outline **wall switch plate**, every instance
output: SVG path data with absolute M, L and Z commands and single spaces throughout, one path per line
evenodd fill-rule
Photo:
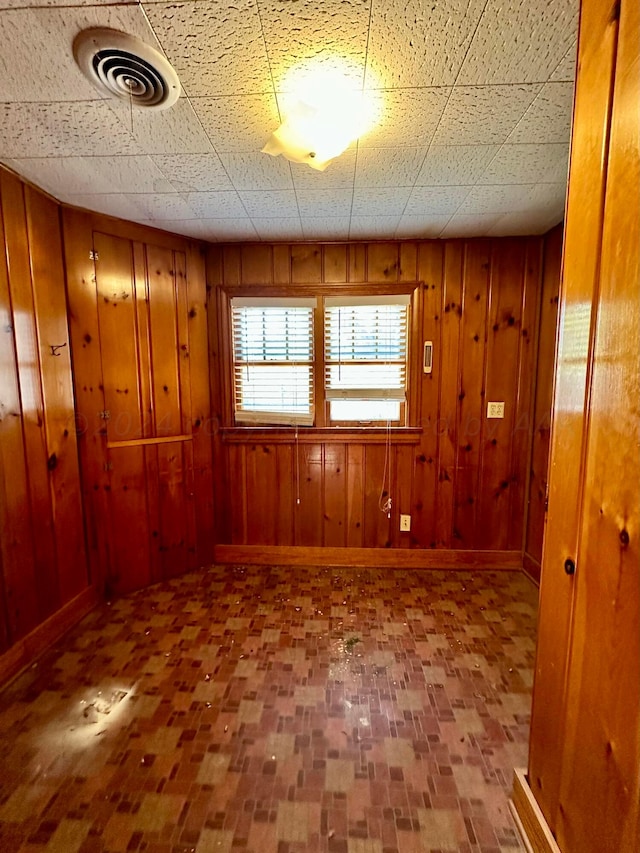
M 487 418 L 496 418 L 500 419 L 504 418 L 504 402 L 488 402 L 487 407 Z
M 411 527 L 411 516 L 402 514 L 400 516 L 400 532 L 406 532 L 410 531 Z

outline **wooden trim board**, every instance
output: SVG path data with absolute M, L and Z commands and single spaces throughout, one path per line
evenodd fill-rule
M 516 768 L 514 772 L 514 780 L 512 794 L 509 804 L 514 820 L 519 831 L 528 853 L 562 853 L 555 840 L 538 804 L 535 799 L 528 782 L 525 770 Z
M 19 640 L 0 657 L 0 685 L 4 685 L 8 681 L 14 677 L 23 669 L 31 664 L 95 607 L 98 602 L 98 594 L 95 586 L 90 586 L 56 612 L 27 635 Z
M 402 569 L 467 569 L 518 570 L 522 569 L 522 556 L 520 551 L 476 551 L 468 550 L 332 547 L 233 545 L 215 545 L 214 554 L 214 563 L 234 563 L 296 565 L 379 567 Z
M 525 551 L 523 554 L 523 569 L 524 571 L 536 585 L 540 586 L 541 570 L 541 564 Z

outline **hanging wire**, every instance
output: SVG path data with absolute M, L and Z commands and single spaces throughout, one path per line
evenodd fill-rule
M 390 462 L 391 440 L 391 422 L 388 418 L 386 429 L 385 459 L 384 463 L 383 476 L 378 504 L 380 511 L 387 514 L 387 518 L 391 518 L 391 508 L 392 504 L 390 482 Z
M 296 422 L 295 433 L 295 466 L 296 488 L 296 505 L 300 505 L 301 502 L 300 497 L 300 473 L 299 450 L 299 430 L 298 425 Z

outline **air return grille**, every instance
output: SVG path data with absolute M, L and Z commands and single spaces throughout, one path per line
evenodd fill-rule
M 85 75 L 102 94 L 121 99 L 137 107 L 160 110 L 170 107 L 179 97 L 180 85 L 175 71 L 158 50 L 131 36 L 111 29 L 94 28 L 81 32 L 75 39 L 73 48 L 76 61 Z

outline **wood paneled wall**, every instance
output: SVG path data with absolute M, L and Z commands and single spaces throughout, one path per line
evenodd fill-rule
M 255 288 L 291 293 L 299 285 L 335 286 L 389 283 L 415 283 L 418 288 L 413 315 L 416 342 L 411 365 L 413 428 L 392 435 L 390 456 L 392 511 L 390 519 L 378 507 L 385 461 L 385 435 L 374 431 L 301 429 L 298 445 L 291 431 L 276 429 L 232 429 L 224 390 L 229 387 L 229 337 L 223 299 L 209 298 L 214 417 L 216 426 L 218 542 L 240 545 L 279 545 L 473 549 L 521 552 L 533 426 L 533 389 L 542 268 L 543 238 L 439 241 L 320 245 L 229 245 L 208 247 L 207 282 L 213 291 L 239 287 L 248 294 Z M 424 375 L 421 364 L 422 340 L 434 341 L 434 372 Z M 489 421 L 486 416 L 487 401 L 505 401 L 505 419 Z M 411 533 L 399 533 L 399 514 L 412 515 Z
M 65 208 L 63 215 L 79 440 L 91 564 L 106 594 L 125 592 L 209 563 L 213 555 L 213 501 L 208 352 L 204 259 L 197 243 L 129 223 Z
M 83 594 L 90 586 L 86 555 L 75 422 L 62 247 L 58 204 L 25 184 L 5 170 L 0 170 L 0 245 L 4 249 L 0 271 L 0 651 L 14 648 L 37 628 Z M 16 668 L 0 662 L 0 675 Z M 20 654 L 11 660 L 19 664 Z
M 530 745 L 529 780 L 532 792 L 563 853 L 631 853 L 640 849 L 640 588 L 638 580 L 640 520 L 638 485 L 640 478 L 640 362 L 640 276 L 638 202 L 640 195 L 640 129 L 637 118 L 640 99 L 640 8 L 636 0 L 583 0 L 578 45 L 578 68 L 562 280 L 549 483 L 549 511 L 543 551 L 539 630 Z
M 533 434 L 525 548 L 525 568 L 539 582 L 540 576 L 548 484 L 549 451 L 552 403 L 558 317 L 558 304 L 562 253 L 563 225 L 558 225 L 545 236 L 544 259 L 538 341 L 535 397 L 533 421 Z

